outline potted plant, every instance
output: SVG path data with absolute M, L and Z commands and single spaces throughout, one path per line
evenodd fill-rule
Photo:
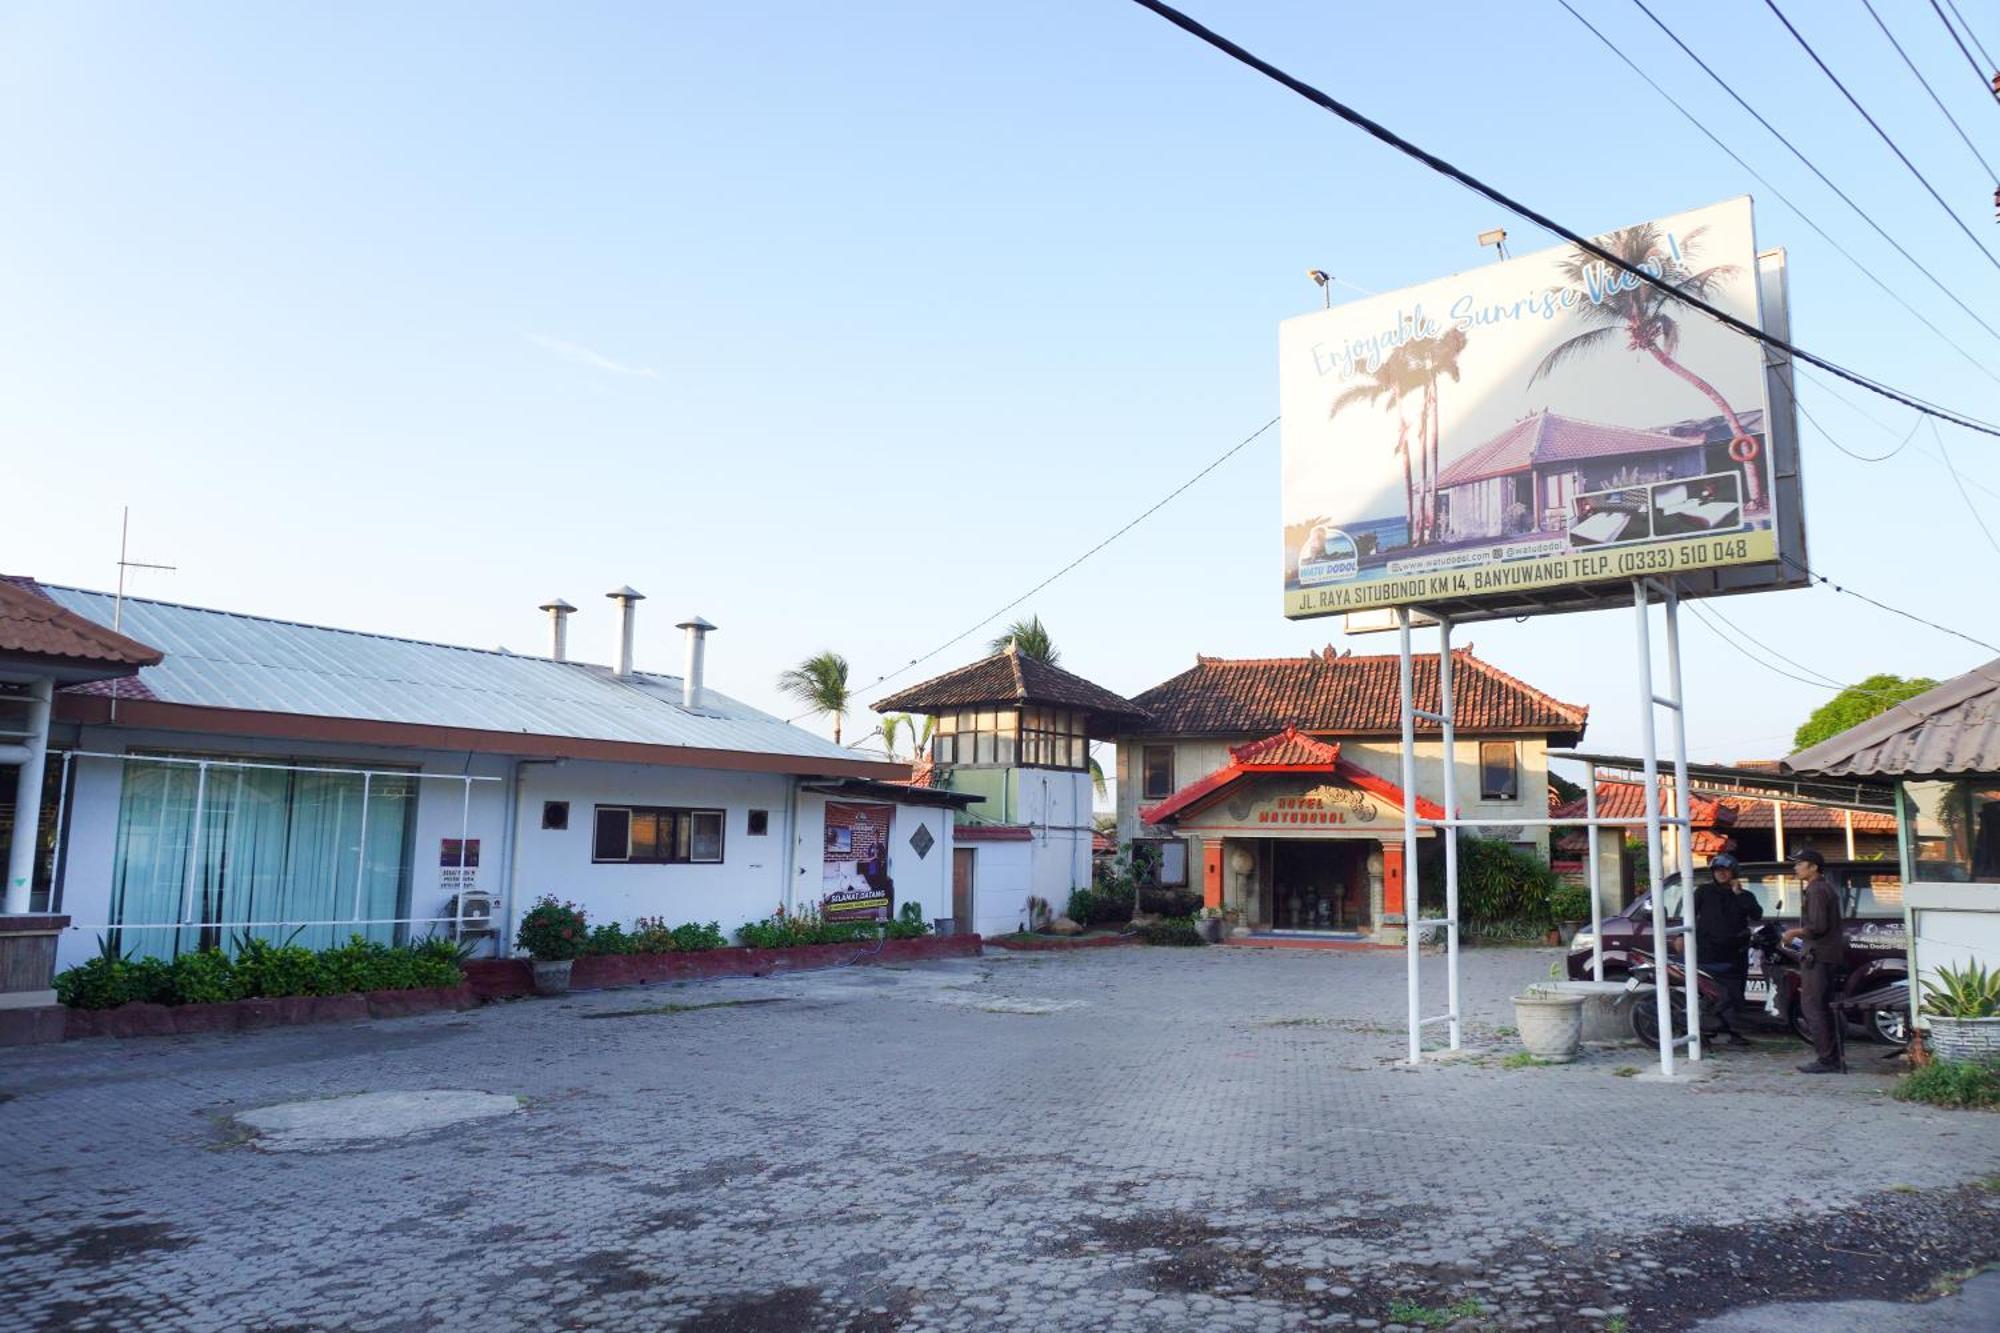
M 1519 1032 L 1523 1045 L 1529 1053 L 1548 1063 L 1567 1063 L 1574 1059 L 1581 1047 L 1584 995 L 1558 992 L 1537 986 L 1513 999 Z
M 523 915 L 514 945 L 530 954 L 534 992 L 541 995 L 563 994 L 569 989 L 572 963 L 582 950 L 588 934 L 585 913 L 571 902 L 560 902 L 552 896 L 544 896 Z
M 1943 966 L 1922 983 L 1924 1011 L 1929 1020 L 1931 1053 L 1939 1059 L 1956 1061 L 2000 1059 L 2000 971 L 1989 972 L 1985 966 L 1969 960 L 1963 967 Z
M 1570 946 L 1576 933 L 1590 922 L 1590 896 L 1586 887 L 1564 883 L 1552 892 L 1549 899 L 1550 912 L 1555 921 L 1560 944 L 1564 947 Z
M 1203 906 L 1196 917 L 1197 929 L 1206 943 L 1217 944 L 1222 941 L 1224 929 L 1223 913 L 1219 908 L 1211 906 Z

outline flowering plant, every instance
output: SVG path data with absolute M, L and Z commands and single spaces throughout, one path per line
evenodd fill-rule
M 537 961 L 561 961 L 574 959 L 583 951 L 588 937 L 586 914 L 572 902 L 560 902 L 552 896 L 544 896 L 523 915 L 517 932 L 516 947 L 525 950 Z

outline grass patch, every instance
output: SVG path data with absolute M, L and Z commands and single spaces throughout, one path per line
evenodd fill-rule
M 1401 1299 L 1391 1303 L 1387 1313 L 1389 1320 L 1397 1323 L 1418 1325 L 1424 1327 L 1442 1327 L 1460 1319 L 1476 1317 L 1483 1312 L 1477 1299 L 1467 1298 L 1450 1306 L 1432 1307 Z
M 1613 1070 L 1614 1076 L 1622 1078 L 1630 1078 L 1638 1076 L 1641 1071 L 1638 1067 L 1626 1065 Z
M 1627 1315 L 1619 1314 L 1610 1317 L 1605 1326 L 1605 1333 L 1626 1333 L 1629 1327 Z
M 1896 1099 L 1955 1109 L 2000 1109 L 2000 1065 L 1978 1062 L 1935 1061 L 1903 1077 L 1892 1091 Z
M 644 1007 L 587 1013 L 579 1016 L 585 1019 L 603 1019 L 676 1014 L 703 1010 L 783 1003 L 784 996 L 748 999 L 731 999 L 689 1004 L 670 1002 Z
M 1523 1049 L 1506 1057 L 1500 1063 L 1503 1068 L 1511 1069 L 1549 1067 L 1553 1062 L 1545 1060 Z

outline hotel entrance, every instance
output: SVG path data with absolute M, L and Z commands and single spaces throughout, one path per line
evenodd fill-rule
M 1372 929 L 1369 858 L 1380 846 L 1372 840 L 1299 840 L 1275 840 L 1270 843 L 1271 882 L 1270 928 L 1280 931 L 1354 933 Z

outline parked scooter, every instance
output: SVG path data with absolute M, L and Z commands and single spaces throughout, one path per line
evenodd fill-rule
M 1860 1023 L 1875 1041 L 1894 1046 L 1907 1044 L 1910 1002 L 1906 961 L 1902 956 L 1867 950 L 1850 941 L 1846 963 L 1835 973 L 1833 990 L 1836 1008 L 1850 1021 Z M 1767 923 L 1752 934 L 1752 946 L 1770 987 L 1764 1008 L 1769 1016 L 1783 1019 L 1800 1040 L 1811 1042 L 1802 1010 L 1800 969 L 1803 944 L 1795 940 L 1787 947 L 1775 925 Z
M 1656 1046 L 1660 1038 L 1656 996 L 1639 992 L 1653 992 L 1658 984 L 1659 969 L 1652 953 L 1633 948 L 1626 989 L 1635 995 L 1630 1005 L 1630 1018 L 1634 1034 L 1643 1045 Z M 1722 1032 L 1722 1006 L 1724 997 L 1720 984 L 1711 975 L 1697 972 L 1696 990 L 1703 1040 Z M 1683 964 L 1670 959 L 1666 968 L 1671 1029 L 1676 1040 L 1686 1036 L 1686 970 Z

